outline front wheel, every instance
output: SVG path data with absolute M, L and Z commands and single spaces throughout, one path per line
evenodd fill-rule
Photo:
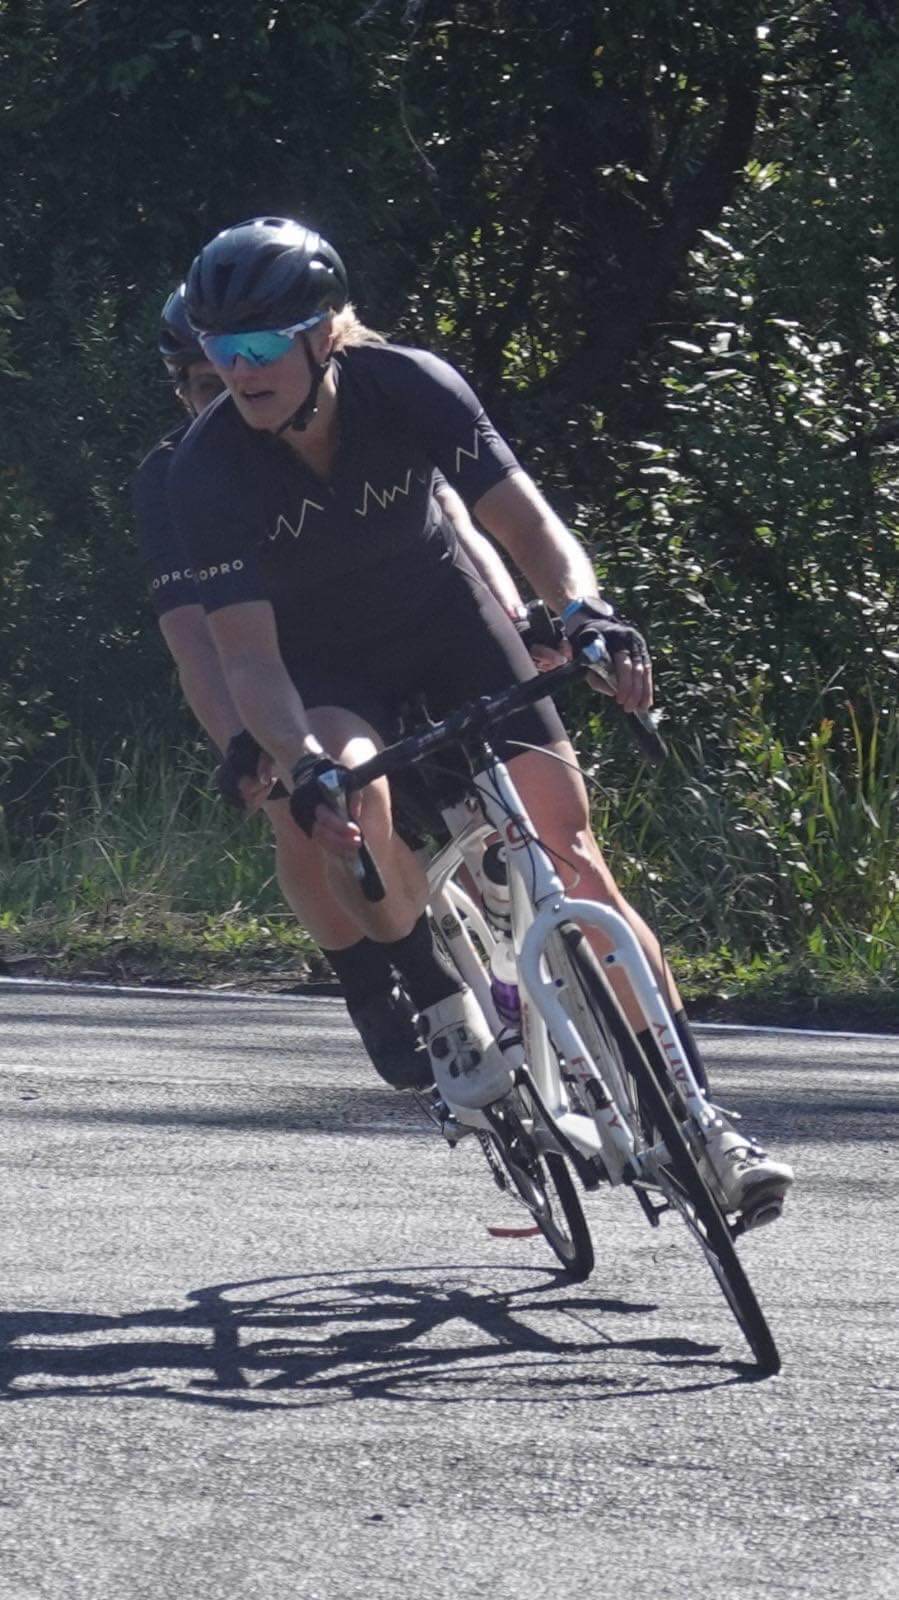
M 635 1066 L 642 1102 L 667 1153 L 667 1160 L 657 1168 L 655 1179 L 666 1201 L 681 1217 L 701 1249 L 762 1371 L 772 1375 L 780 1370 L 780 1357 L 768 1324 L 737 1254 L 727 1221 L 709 1188 L 686 1141 L 682 1128 L 645 1057 L 642 1070 Z
M 780 1370 L 780 1358 L 770 1329 L 738 1256 L 727 1220 L 708 1186 L 686 1138 L 677 1111 L 684 1109 L 672 1084 L 670 1097 L 636 1038 L 580 929 L 567 923 L 553 934 L 547 948 L 550 966 L 562 992 L 561 997 L 584 1042 L 606 1079 L 620 1109 L 627 1115 L 646 1174 L 642 1187 L 660 1193 L 668 1206 L 678 1212 L 701 1249 L 760 1368 L 770 1375 Z

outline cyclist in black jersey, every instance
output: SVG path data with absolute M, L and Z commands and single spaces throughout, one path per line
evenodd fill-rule
M 203 728 L 223 755 L 236 743 L 238 753 L 224 762 L 224 785 L 232 802 L 250 810 L 264 808 L 274 833 L 278 882 L 287 901 L 302 920 L 305 907 L 300 835 L 288 811 L 286 792 L 280 784 L 272 785 L 265 762 L 259 777 L 259 749 L 247 749 L 239 715 L 231 698 L 186 555 L 168 509 L 166 487 L 173 456 L 192 423 L 224 391 L 224 384 L 204 355 L 185 315 L 183 285 L 167 298 L 162 313 L 158 348 L 189 419 L 165 436 L 141 464 L 132 487 L 137 534 L 152 601 L 163 637 L 175 662 L 184 696 Z M 411 1006 L 380 946 L 372 951 L 367 940 L 347 958 L 341 951 L 325 951 L 342 971 L 344 994 L 352 1017 L 376 1069 L 394 1087 L 422 1086 L 432 1081 L 427 1054 L 412 1019 Z M 522 609 L 521 595 L 495 551 L 473 527 L 460 499 L 444 483 L 437 486 L 441 502 L 467 552 L 511 615 Z
M 424 873 L 393 827 L 387 783 L 369 786 L 349 821 L 326 805 L 322 777 L 334 766 L 352 766 L 371 754 L 409 691 L 424 692 L 433 717 L 535 670 L 509 619 L 474 574 L 433 496 L 434 474 L 439 470 L 571 632 L 588 619 L 605 636 L 615 665 L 617 702 L 627 711 L 648 709 L 652 699 L 651 666 L 643 637 L 599 595 L 591 562 L 527 476 L 459 373 L 426 352 L 388 345 L 365 331 L 349 304 L 344 264 L 326 240 L 285 218 L 256 218 L 218 234 L 196 257 L 184 286 L 188 318 L 229 393 L 210 407 L 182 442 L 169 473 L 170 499 L 234 701 L 248 730 L 292 789 L 290 809 L 303 831 L 308 882 L 318 912 L 352 952 L 366 940 L 388 952 L 418 1010 L 438 1087 L 452 1085 L 451 1098 L 482 1106 L 511 1087 L 511 1069 L 471 994 L 441 960 L 426 920 Z M 581 896 L 612 903 L 633 927 L 657 974 L 664 963 L 655 937 L 620 894 L 592 836 L 585 788 L 555 708 L 544 703 L 511 719 L 497 743 L 541 837 Z M 709 1155 L 730 1210 L 740 1210 L 754 1188 L 791 1182 L 791 1173 L 725 1124 Z M 354 867 L 361 838 L 359 822 L 388 889 L 377 905 L 364 899 Z M 643 1022 L 624 976 L 615 968 L 619 997 L 638 1030 Z M 680 1002 L 676 1022 L 686 1051 L 701 1066 Z M 556 752 L 565 764 L 521 748 L 521 741 Z

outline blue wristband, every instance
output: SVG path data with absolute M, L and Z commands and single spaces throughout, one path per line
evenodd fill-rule
M 599 596 L 593 597 L 579 597 L 568 602 L 560 614 L 560 619 L 564 624 L 579 612 L 584 607 L 596 606 L 602 608 L 606 617 L 610 619 L 615 615 L 614 608 L 609 602 L 604 600 Z

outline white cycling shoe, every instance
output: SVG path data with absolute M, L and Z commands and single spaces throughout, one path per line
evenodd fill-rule
M 711 1178 L 718 1197 L 727 1212 L 740 1214 L 747 1229 L 777 1220 L 781 1214 L 787 1192 L 794 1182 L 794 1171 L 789 1165 L 773 1160 L 766 1152 L 733 1128 L 724 1125 L 706 1135 L 703 1165 Z
M 436 1085 L 442 1097 L 452 1105 L 478 1110 L 502 1097 L 514 1087 L 514 1062 L 507 1058 L 489 1027 L 471 990 L 467 988 L 422 1010 L 419 1014 L 419 1028 L 427 1046 Z

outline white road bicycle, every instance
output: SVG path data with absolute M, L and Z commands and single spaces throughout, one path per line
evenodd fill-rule
M 450 1143 L 473 1131 L 497 1184 L 520 1199 L 570 1278 L 584 1281 L 594 1269 L 593 1245 L 572 1172 L 586 1189 L 624 1186 L 631 1190 L 650 1225 L 657 1228 L 665 1211 L 679 1215 L 707 1261 L 762 1371 L 772 1374 L 781 1366 L 774 1339 L 734 1247 L 743 1221 L 726 1215 L 704 1173 L 703 1147 L 716 1113 L 704 1096 L 680 1045 L 669 1008 L 634 934 L 623 918 L 608 906 L 570 897 L 534 830 L 506 767 L 489 746 L 489 730 L 512 712 L 554 693 L 579 672 L 602 669 L 602 641 L 583 637 L 572 662 L 468 706 L 388 747 L 344 778 L 346 793 L 454 747 L 464 749 L 473 770 L 467 799 L 443 812 L 452 837 L 430 862 L 431 909 L 436 929 L 491 1025 L 508 1048 L 508 1033 L 494 1006 L 488 962 L 497 934 L 469 885 L 478 880 L 485 842 L 498 835 L 506 844 L 512 937 L 521 1007 L 515 1088 L 500 1101 L 477 1111 L 432 1098 L 430 1106 Z M 623 1014 L 606 974 L 615 966 L 624 967 L 643 1013 L 653 1048 L 645 1050 Z M 665 750 L 649 718 L 630 719 L 645 753 L 657 761 Z M 366 893 L 374 900 L 384 893 L 372 859 L 363 845 L 359 867 Z M 611 949 L 601 965 L 581 931 L 587 926 L 601 929 Z

